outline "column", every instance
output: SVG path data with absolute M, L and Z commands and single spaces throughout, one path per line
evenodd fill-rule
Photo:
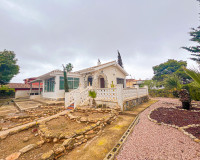
M 38 95 L 40 95 L 40 80 L 39 82 L 39 86 Z
M 123 112 L 123 84 L 117 84 L 116 88 L 117 92 L 117 98 L 118 104 Z

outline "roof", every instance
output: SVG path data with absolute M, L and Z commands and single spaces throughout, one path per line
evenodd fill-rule
M 73 73 L 77 73 L 81 74 L 95 71 L 100 69 L 105 68 L 109 66 L 113 65 L 119 68 L 124 74 L 128 76 L 128 73 L 115 61 L 109 61 L 111 62 L 104 63 L 100 65 L 98 65 L 91 67 L 81 70 L 75 72 Z
M 30 85 L 29 84 L 19 83 L 10 83 L 6 85 L 10 87 L 8 88 L 16 88 L 14 89 L 21 88 L 30 88 Z M 32 85 L 32 88 L 39 88 L 39 85 Z M 42 85 L 40 85 L 40 88 L 42 88 Z
M 145 81 L 143 80 L 130 79 L 126 79 L 126 82 L 134 82 L 141 81 Z

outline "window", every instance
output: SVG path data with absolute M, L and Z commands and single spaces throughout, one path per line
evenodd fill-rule
M 89 87 L 89 83 L 91 87 L 92 85 L 93 78 L 90 76 L 88 78 L 88 85 Z
M 45 90 L 43 91 L 48 92 L 54 92 L 55 84 L 55 78 L 54 77 L 46 80 L 45 81 Z
M 67 77 L 68 81 L 68 85 L 69 89 L 77 89 L 79 86 L 79 78 Z M 64 77 L 60 77 L 60 90 L 64 90 Z
M 122 78 L 117 78 L 117 84 L 123 84 L 123 89 L 124 87 L 124 79 Z

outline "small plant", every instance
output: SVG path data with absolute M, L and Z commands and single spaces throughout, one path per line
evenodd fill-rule
M 112 80 L 111 87 L 112 88 L 114 88 L 116 86 L 112 83 L 114 82 Z
M 95 100 L 97 93 L 94 91 L 89 91 L 89 96 L 93 99 L 92 104 L 93 107 L 97 106 L 96 105 L 96 101 Z

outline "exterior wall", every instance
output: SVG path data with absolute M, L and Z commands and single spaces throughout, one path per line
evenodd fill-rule
M 104 78 L 105 82 L 105 87 L 107 88 L 111 88 L 112 80 L 113 82 L 113 83 L 116 87 L 117 83 L 117 78 L 123 78 L 125 82 L 126 76 L 126 75 L 120 71 L 117 67 L 113 66 L 109 66 L 109 67 L 102 69 L 94 73 L 95 81 L 96 84 L 94 84 L 95 86 L 93 87 L 98 88 L 100 87 L 99 76 L 101 76 L 101 74 Z M 104 75 L 105 76 L 107 77 L 105 79 Z M 125 85 L 126 87 L 126 84 Z
M 29 97 L 30 92 L 29 88 L 28 90 L 16 90 L 15 93 L 15 98 L 28 97 Z M 32 93 L 38 93 L 38 90 L 32 90 Z
M 54 92 L 45 92 L 45 89 L 43 89 L 43 91 L 42 95 L 44 98 L 57 99 L 64 98 L 65 96 L 64 90 L 60 90 L 59 88 L 60 82 L 60 75 L 56 75 L 55 78 L 55 83 Z M 43 81 L 43 84 L 45 84 L 45 81 Z

